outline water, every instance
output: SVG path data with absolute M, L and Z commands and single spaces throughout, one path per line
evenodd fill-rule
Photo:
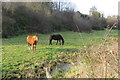
M 65 70 L 69 68 L 70 68 L 74 67 L 72 65 L 67 63 L 67 64 L 62 65 L 60 66 L 56 66 L 56 68 L 52 70 L 51 75 L 53 75 L 56 70 L 59 69 Z

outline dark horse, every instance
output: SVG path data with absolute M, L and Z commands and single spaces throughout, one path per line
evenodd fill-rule
M 63 37 L 59 34 L 52 34 L 51 36 L 50 34 L 49 41 L 49 45 L 52 45 L 52 40 L 57 40 L 56 46 L 58 44 L 58 40 L 61 46 L 61 39 L 62 41 L 62 45 L 64 45 L 64 41 Z

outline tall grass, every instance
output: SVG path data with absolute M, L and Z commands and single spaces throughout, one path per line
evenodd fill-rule
M 91 47 L 88 46 L 82 50 L 80 50 L 77 65 L 73 65 L 77 67 L 72 68 L 74 69 L 69 70 L 67 74 L 71 71 L 73 71 L 74 74 L 75 72 L 75 74 L 70 76 L 66 76 L 66 77 L 79 78 L 118 78 L 119 71 L 118 68 L 118 59 L 119 61 L 118 52 L 118 44 L 117 40 L 119 40 L 112 37 L 112 30 L 113 32 L 112 28 L 113 28 L 115 24 L 113 24 L 113 25 L 110 29 L 106 29 L 106 30 L 103 37 L 101 44 L 97 46 L 94 44 L 93 43 Z M 80 67 L 78 66 L 82 66 L 81 65 L 85 67 Z M 77 73 L 76 73 L 76 69 L 77 69 Z

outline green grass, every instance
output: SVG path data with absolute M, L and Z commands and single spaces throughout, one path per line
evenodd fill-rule
M 61 55 L 65 57 L 67 58 L 63 58 L 65 60 L 68 58 L 66 57 L 68 56 L 63 54 L 65 54 L 74 55 L 72 54 L 76 52 L 85 46 L 97 45 L 103 42 L 101 41 L 105 38 L 110 39 L 110 37 L 115 37 L 119 36 L 118 35 L 118 31 L 116 30 L 112 30 L 109 37 L 104 37 L 106 32 L 105 30 L 103 31 L 94 31 L 91 33 L 79 33 L 83 36 L 81 37 L 78 32 L 68 32 L 70 31 L 64 32 L 55 32 L 57 33 L 61 33 L 65 40 L 65 45 L 61 46 L 62 45 L 55 45 L 56 41 L 53 41 L 53 45 L 48 45 L 48 38 L 50 34 L 36 34 L 39 35 L 39 41 L 37 46 L 37 50 L 34 52 L 28 49 L 27 42 L 26 43 L 26 38 L 28 34 L 18 36 L 12 38 L 2 39 L 2 52 L 3 50 L 2 57 L 2 66 L 3 76 L 8 76 L 6 77 L 11 78 L 18 77 L 16 78 L 23 77 L 25 76 L 20 76 L 27 74 L 23 71 L 27 69 L 31 69 L 35 70 L 35 66 L 38 65 L 40 65 L 39 66 L 38 70 L 42 69 L 41 66 L 46 63 L 46 65 L 51 64 L 58 61 L 58 56 L 55 56 L 60 53 L 63 53 L 59 55 Z M 29 34 L 30 35 L 34 35 L 35 33 L 33 34 Z M 42 74 L 42 72 L 39 73 Z M 30 73 L 33 74 L 35 73 Z

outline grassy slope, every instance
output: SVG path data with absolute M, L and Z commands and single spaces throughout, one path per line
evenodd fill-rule
M 94 32 L 87 34 L 89 33 L 81 33 L 82 37 L 76 32 L 57 32 L 61 34 L 62 34 L 65 40 L 65 44 L 64 46 L 56 45 L 55 46 L 55 41 L 52 42 L 54 43 L 51 47 L 51 45 L 48 45 L 48 40 L 49 34 L 38 34 L 40 38 L 39 42 L 37 46 L 37 51 L 35 52 L 30 51 L 27 46 L 26 39 L 27 34 L 25 35 L 17 36 L 12 38 L 4 39 L 3 38 L 2 44 L 3 42 L 2 50 L 3 48 L 2 58 L 2 62 L 3 76 L 7 76 L 6 75 L 10 77 L 14 77 L 15 76 L 20 77 L 21 73 L 26 69 L 30 68 L 35 69 L 35 65 L 38 64 L 40 65 L 38 66 L 42 66 L 42 64 L 46 62 L 47 59 L 49 63 L 50 61 L 55 60 L 58 58 L 55 55 L 63 52 L 63 54 L 68 52 L 69 53 L 73 53 L 82 48 L 85 46 L 89 46 L 94 44 L 95 45 L 100 44 L 104 38 L 105 31 L 92 31 Z M 111 32 L 111 36 L 113 37 L 117 37 L 117 30 L 116 32 L 115 30 Z M 28 34 L 31 35 L 35 35 L 33 34 Z

